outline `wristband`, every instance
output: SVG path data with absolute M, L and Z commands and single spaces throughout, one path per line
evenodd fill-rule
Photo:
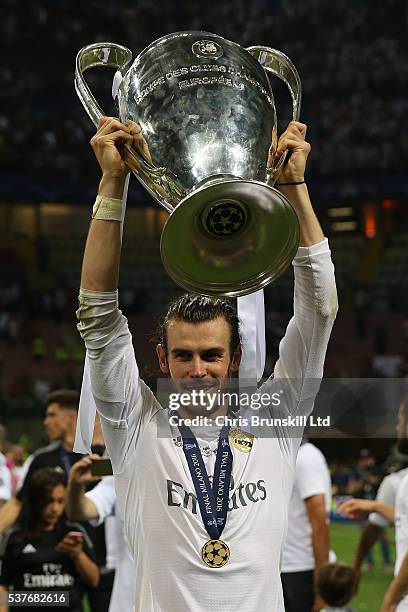
M 276 186 L 296 185 L 304 184 L 305 182 L 305 180 L 297 182 L 277 183 L 276 182 Z
M 93 207 L 92 218 L 93 219 L 121 222 L 122 218 L 122 200 L 98 195 L 96 199 L 95 203 Z

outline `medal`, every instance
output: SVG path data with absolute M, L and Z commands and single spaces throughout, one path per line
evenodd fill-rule
M 219 568 L 224 566 L 228 561 L 230 557 L 230 552 L 229 548 L 223 540 L 217 539 L 215 540 L 208 540 L 204 545 L 201 552 L 204 563 L 208 566 L 212 568 Z
M 230 550 L 226 543 L 220 539 L 222 532 L 225 527 L 228 507 L 229 490 L 232 468 L 233 458 L 228 439 L 229 427 L 224 427 L 220 434 L 214 471 L 212 487 L 209 480 L 199 446 L 195 437 L 191 430 L 184 425 L 178 426 L 183 440 L 183 448 L 195 489 L 204 526 L 211 539 L 204 544 L 201 550 L 201 558 L 208 567 L 215 568 L 223 567 L 228 561 L 230 557 Z

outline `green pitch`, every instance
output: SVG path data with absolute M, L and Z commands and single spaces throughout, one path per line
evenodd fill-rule
M 351 605 L 359 612 L 377 612 L 380 608 L 383 596 L 392 578 L 393 577 L 385 573 L 380 547 L 378 543 L 373 546 L 375 567 L 370 571 L 366 572 L 362 571 L 359 592 L 356 597 L 352 600 Z M 331 549 L 335 551 L 339 561 L 352 563 L 361 532 L 360 528 L 354 524 L 332 523 L 330 528 L 331 536 Z M 389 543 L 392 563 L 394 563 L 395 554 L 394 531 L 391 527 L 387 532 Z

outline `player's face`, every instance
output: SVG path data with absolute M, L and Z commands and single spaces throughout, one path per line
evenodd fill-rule
M 170 375 L 173 380 L 178 392 L 183 393 L 203 389 L 208 393 L 214 393 L 221 389 L 230 375 L 238 371 L 241 354 L 240 348 L 231 356 L 230 351 L 230 325 L 223 316 L 211 321 L 195 324 L 182 321 L 170 320 L 167 330 L 167 355 L 160 344 L 157 349 L 160 367 L 163 372 Z M 196 412 L 200 412 L 199 406 Z
M 43 509 L 42 518 L 44 527 L 49 529 L 53 528 L 61 516 L 64 511 L 66 500 L 66 488 L 62 485 L 56 485 L 52 490 L 47 504 Z
M 50 441 L 62 440 L 69 429 L 70 423 L 70 410 L 63 410 L 58 403 L 54 402 L 47 407 L 44 423 L 47 435 Z

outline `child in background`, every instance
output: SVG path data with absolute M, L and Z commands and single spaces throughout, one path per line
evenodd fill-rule
M 327 563 L 321 566 L 318 574 L 317 583 L 317 591 L 320 596 L 327 605 L 321 612 L 354 612 L 353 609 L 345 605 L 352 599 L 355 579 L 354 569 L 346 563 L 336 562 L 338 563 Z
M 97 585 L 99 581 L 99 569 L 91 557 L 91 544 L 88 536 L 80 525 L 66 521 L 64 512 L 66 500 L 66 476 L 64 472 L 51 468 L 43 468 L 36 471 L 30 479 L 16 526 L 3 544 L 4 550 L 1 561 L 0 584 L 0 612 L 5 612 L 6 608 L 2 603 L 5 599 L 4 592 L 25 591 L 27 596 L 24 608 L 24 612 L 35 612 L 41 609 L 50 610 L 61 610 L 61 597 L 65 597 L 60 591 L 69 592 L 69 605 L 62 608 L 67 612 L 81 612 L 82 588 L 84 584 Z M 44 592 L 40 599 L 33 593 Z M 39 602 L 49 603 L 44 608 Z M 27 602 L 33 602 L 32 606 L 26 606 Z M 15 605 L 20 609 L 18 598 Z M 14 610 L 16 606 L 10 605 L 9 609 Z

